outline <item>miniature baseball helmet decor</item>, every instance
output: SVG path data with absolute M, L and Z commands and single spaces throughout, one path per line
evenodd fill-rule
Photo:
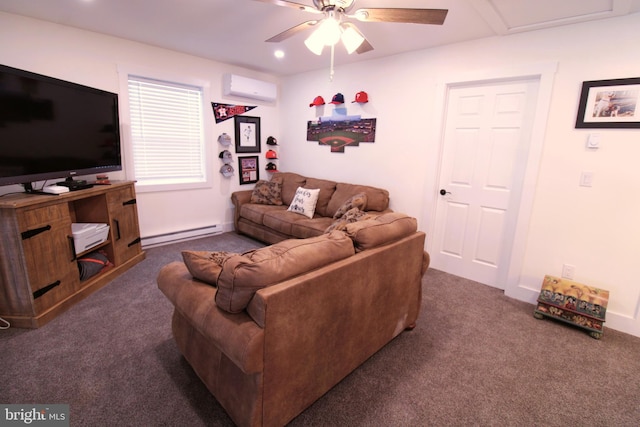
M 331 103 L 332 104 L 343 104 L 344 102 L 344 95 L 341 93 L 336 93 L 333 97 Z
M 225 177 L 230 177 L 233 175 L 234 171 L 233 167 L 229 164 L 224 164 L 220 169 L 220 173 Z
M 232 162 L 232 155 L 230 151 L 226 150 L 223 151 L 219 153 L 219 158 L 226 164 L 228 164 Z
M 277 153 L 273 150 L 268 150 L 266 153 L 266 158 L 269 159 L 276 159 L 278 158 Z
M 267 139 L 266 144 L 269 145 L 278 145 L 277 139 L 275 137 L 271 136 L 270 135 Z
M 274 162 L 269 162 L 266 166 L 266 170 L 270 172 L 278 172 L 277 167 Z
M 219 143 L 224 146 L 229 146 L 231 143 L 231 137 L 226 133 L 221 133 L 223 134 L 219 135 L 218 140 Z
M 316 106 L 325 105 L 325 102 L 322 96 L 316 96 L 312 102 L 309 106 L 311 107 Z
M 367 103 L 368 101 L 368 95 L 366 92 L 362 91 L 359 91 L 355 96 L 354 102 L 353 100 L 352 103 Z

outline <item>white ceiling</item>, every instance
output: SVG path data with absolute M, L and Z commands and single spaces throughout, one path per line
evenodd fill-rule
M 26 16 L 115 36 L 277 75 L 288 75 L 328 67 L 330 63 L 329 49 L 319 57 L 307 50 L 303 42 L 309 33 L 296 35 L 280 43 L 266 43 L 265 40 L 304 21 L 316 19 L 318 15 L 286 7 L 281 7 L 253 0 L 0 0 L 0 11 Z M 336 46 L 335 65 L 388 56 L 403 52 L 493 36 L 503 36 L 513 33 L 640 12 L 640 0 L 357 0 L 354 10 L 361 7 L 428 8 L 442 8 L 450 10 L 443 26 L 414 24 L 354 22 L 373 46 L 375 50 L 362 54 L 347 55 L 342 46 Z M 278 61 L 273 54 L 276 49 L 282 49 L 286 56 Z M 296 0 L 297 3 L 313 6 L 312 0 Z

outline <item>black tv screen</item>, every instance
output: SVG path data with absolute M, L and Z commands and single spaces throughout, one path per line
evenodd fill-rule
M 24 184 L 30 188 L 33 182 L 122 170 L 117 94 L 5 66 L 0 64 L 0 185 Z

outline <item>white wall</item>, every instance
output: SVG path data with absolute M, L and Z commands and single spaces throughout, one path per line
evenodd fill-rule
M 217 224 L 222 225 L 229 231 L 232 227 L 233 216 L 230 193 L 238 189 L 252 186 L 240 186 L 237 175 L 231 178 L 223 178 L 218 171 L 223 162 L 217 157 L 221 148 L 217 141 L 218 135 L 223 132 L 234 135 L 234 123 L 232 119 L 216 125 L 209 102 L 221 102 L 240 105 L 258 105 L 248 115 L 261 117 L 262 142 L 266 141 L 267 136 L 278 134 L 278 104 L 222 96 L 222 74 L 233 73 L 267 81 L 278 82 L 274 77 L 180 53 L 90 32 L 0 12 L 0 62 L 6 65 L 117 93 L 120 91 L 119 68 L 156 72 L 161 76 L 181 76 L 185 78 L 209 82 L 211 99 L 207 100 L 208 112 L 206 125 L 209 129 L 210 138 L 207 142 L 210 154 L 209 164 L 213 171 L 213 187 L 199 190 L 147 193 L 138 193 L 137 197 L 142 238 L 146 237 Z M 12 191 L 23 191 L 20 186 L 0 187 L 0 194 Z M 125 179 L 125 172 L 109 173 L 110 179 Z M 128 126 L 127 117 L 120 117 L 123 129 Z M 236 153 L 232 166 L 238 171 Z M 262 158 L 261 169 L 266 164 Z M 233 143 L 229 151 L 234 152 Z M 262 170 L 261 177 L 267 173 Z
M 519 279 L 523 289 L 538 289 L 544 274 L 560 275 L 562 263 L 576 265 L 576 281 L 611 290 L 607 326 L 639 336 L 640 263 L 634 259 L 640 250 L 640 169 L 636 164 L 640 154 L 640 130 L 601 130 L 602 148 L 595 152 L 584 149 L 588 130 L 575 130 L 574 125 L 582 81 L 640 76 L 636 42 L 640 26 L 640 15 L 465 43 L 336 68 L 334 82 L 329 82 L 328 57 L 326 70 L 289 77 L 280 82 L 281 97 L 277 105 L 222 98 L 220 82 L 225 71 L 276 82 L 274 78 L 187 55 L 57 25 L 0 13 L 0 63 L 116 92 L 119 88 L 118 65 L 139 66 L 211 81 L 212 101 L 260 106 L 251 114 L 262 117 L 263 141 L 269 134 L 279 138 L 280 169 L 317 177 L 386 187 L 391 193 L 391 208 L 418 217 L 423 231 L 429 229 L 437 183 L 439 110 L 442 106 L 441 86 L 448 81 L 466 76 L 500 74 L 508 67 L 554 62 L 557 66 L 543 151 L 525 252 L 525 259 Z M 239 187 L 237 177 L 227 181 L 216 173 L 214 188 L 205 190 L 138 195 L 142 236 L 146 236 L 231 221 L 230 193 Z M 306 123 L 319 115 L 332 114 L 329 105 L 322 112 L 308 106 L 317 94 L 329 101 L 337 91 L 345 94 L 349 114 L 378 118 L 377 142 L 348 148 L 345 153 L 330 153 L 329 148 L 306 141 Z M 578 187 L 581 170 L 596 173 L 593 188 Z M 215 125 L 211 116 L 212 136 L 225 132 L 233 135 L 233 121 Z M 360 89 L 369 92 L 371 103 L 360 105 L 349 102 Z M 210 164 L 216 171 L 220 165 L 217 142 L 209 141 L 215 155 Z
M 593 130 L 574 129 L 582 81 L 640 76 L 636 42 L 639 34 L 640 14 L 625 17 L 503 37 L 490 38 L 336 68 L 334 81 L 329 83 L 329 69 L 283 78 L 281 104 L 281 168 L 312 176 L 382 186 L 390 190 L 392 208 L 417 217 L 423 230 L 429 229 L 437 187 L 437 170 L 440 142 L 437 138 L 440 127 L 438 110 L 443 106 L 441 87 L 447 82 L 481 76 L 502 75 L 506 69 L 552 63 L 557 65 L 547 126 L 544 130 L 544 146 L 518 286 L 528 291 L 523 298 L 532 302 L 545 274 L 561 275 L 562 263 L 576 265 L 575 281 L 612 291 L 606 326 L 640 336 L 639 306 L 640 302 L 640 263 L 635 260 L 640 251 L 640 169 L 636 165 L 640 155 L 640 130 L 596 130 L 602 137 L 601 149 L 591 152 L 584 147 L 587 136 Z M 346 95 L 348 113 L 377 118 L 376 143 L 346 148 L 345 153 L 330 153 L 329 148 L 306 141 L 306 123 L 320 115 L 331 115 L 331 105 L 317 111 L 307 106 L 315 96 L 322 95 L 328 102 L 337 91 Z M 594 171 L 594 183 L 592 188 L 578 187 L 581 171 Z M 349 103 L 360 89 L 369 92 L 370 103 L 361 106 Z

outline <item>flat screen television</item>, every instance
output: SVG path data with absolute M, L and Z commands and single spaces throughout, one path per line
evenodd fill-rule
M 0 64 L 0 185 L 22 184 L 27 192 L 33 191 L 33 182 L 60 179 L 73 183 L 73 177 L 122 170 L 122 165 L 117 94 L 6 66 Z

